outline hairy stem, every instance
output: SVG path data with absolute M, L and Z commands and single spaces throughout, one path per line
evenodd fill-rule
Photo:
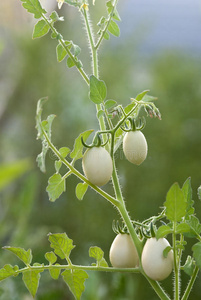
M 173 244 L 174 262 L 174 272 L 175 276 L 174 285 L 174 300 L 179 300 L 180 292 L 180 282 L 179 278 L 180 272 L 180 262 L 178 262 L 177 248 L 176 245 L 176 222 L 174 222 L 173 225 L 173 234 L 172 236 L 173 240 Z
M 199 270 L 200 269 L 196 266 L 194 270 L 193 274 L 189 282 L 182 298 L 182 300 L 187 300 L 189 296 L 193 286 L 198 274 Z

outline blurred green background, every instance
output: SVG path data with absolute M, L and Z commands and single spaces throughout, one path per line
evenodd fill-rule
M 107 261 L 110 246 L 115 235 L 111 227 L 113 219 L 120 219 L 112 206 L 92 191 L 88 191 L 83 201 L 77 201 L 75 194 L 75 187 L 79 180 L 71 176 L 67 181 L 67 191 L 54 203 L 50 203 L 45 189 L 49 177 L 54 173 L 54 158 L 50 152 L 47 158 L 47 174 L 41 174 L 37 167 L 35 160 L 41 149 L 41 143 L 36 141 L 35 114 L 37 99 L 48 95 L 49 100 L 44 109 L 44 117 L 53 112 L 57 117 L 53 124 L 53 142 L 58 147 L 67 146 L 72 149 L 75 138 L 86 129 L 98 128 L 94 104 L 89 101 L 87 86 L 75 69 L 68 70 L 64 63 L 56 63 L 55 42 L 48 35 L 40 40 L 32 40 L 31 35 L 34 22 L 29 14 L 21 6 L 20 1 L 13 0 L 0 3 L 1 16 L 0 21 L 0 146 L 0 246 L 9 245 L 33 249 L 34 261 L 45 262 L 44 253 L 51 250 L 46 236 L 50 232 L 66 232 L 76 246 L 72 253 L 72 261 L 79 264 L 92 264 L 91 260 L 88 256 L 88 247 L 96 245 L 104 250 Z M 157 48 L 157 43 L 152 49 L 145 42 L 152 39 L 152 30 L 147 30 L 150 19 L 134 25 L 135 15 L 134 3 L 129 1 L 125 4 L 121 2 L 119 11 L 122 16 L 122 40 L 111 37 L 110 42 L 104 42 L 99 54 L 100 75 L 108 87 L 108 97 L 116 100 L 125 106 L 129 103 L 129 99 L 145 89 L 150 89 L 151 94 L 158 97 L 157 105 L 162 113 L 162 121 L 148 118 L 144 133 L 148 141 L 149 151 L 147 160 L 139 167 L 130 164 L 123 156 L 121 148 L 118 154 L 117 166 L 123 192 L 130 215 L 135 219 L 141 221 L 149 216 L 159 214 L 169 188 L 176 180 L 181 186 L 188 176 L 192 177 L 193 194 L 197 215 L 201 220 L 201 205 L 198 200 L 196 191 L 201 182 L 200 172 L 201 136 L 201 51 L 185 51 L 186 43 L 183 48 L 172 45 Z M 106 274 L 90 273 L 82 299 L 87 300 L 116 300 L 145 299 L 156 300 L 156 296 L 142 276 L 138 275 Z M 59 13 L 65 16 L 65 22 L 56 25 L 66 39 L 71 39 L 82 48 L 81 58 L 87 73 L 91 74 L 91 65 L 83 28 L 83 23 L 75 9 L 65 6 Z M 53 282 L 48 273 L 43 273 L 36 300 L 69 300 L 74 299 L 61 279 Z M 0 300 L 29 300 L 29 295 L 19 277 L 2 282 L 0 286 Z M 92 8 L 95 24 L 105 11 L 105 1 L 97 1 L 96 6 Z M 19 263 L 14 257 L 0 249 L 0 265 Z M 201 299 L 199 277 L 189 299 Z M 50 8 L 57 9 L 55 0 L 43 2 Z M 164 283 L 170 294 L 172 279 L 168 278 Z M 132 9 L 131 21 L 125 20 L 130 4 Z M 191 253 L 191 240 L 184 258 Z M 105 189 L 112 194 L 112 188 L 110 184 Z M 188 277 L 183 275 L 184 285 L 188 281 Z

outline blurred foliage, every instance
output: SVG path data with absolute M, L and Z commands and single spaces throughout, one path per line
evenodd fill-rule
M 147 160 L 139 167 L 130 164 L 124 157 L 121 148 L 117 154 L 119 174 L 128 209 L 133 218 L 141 220 L 158 213 L 165 200 L 167 190 L 176 180 L 181 184 L 191 175 L 197 216 L 201 219 L 200 206 L 195 192 L 200 183 L 201 122 L 200 118 L 201 104 L 200 80 L 201 76 L 201 62 L 174 50 L 146 60 L 136 52 L 130 39 L 123 44 L 111 41 L 100 50 L 100 74 L 107 84 L 109 97 L 127 106 L 130 97 L 133 97 L 144 89 L 151 89 L 151 94 L 158 97 L 158 106 L 162 114 L 162 121 L 147 119 L 147 125 L 144 132 L 147 138 L 149 149 Z M 57 147 L 67 146 L 72 149 L 74 140 L 80 132 L 91 128 L 98 129 L 94 104 L 88 100 L 88 90 L 75 69 L 67 70 L 65 64 L 56 62 L 55 42 L 48 37 L 38 41 L 32 41 L 29 29 L 28 35 L 6 32 L 1 42 L 3 46 L 0 59 L 0 67 L 4 75 L 2 79 L 5 86 L 1 95 L 4 105 L 0 115 L 0 138 L 1 142 L 0 153 L 0 160 L 6 163 L 29 156 L 33 162 L 40 151 L 41 143 L 35 141 L 35 114 L 37 99 L 48 95 L 49 100 L 44 109 L 45 114 L 54 113 L 58 116 L 53 125 L 53 140 Z M 50 249 L 46 236 L 48 232 L 66 232 L 77 246 L 72 254 L 72 260 L 76 263 L 87 264 L 92 262 L 88 255 L 88 247 L 96 245 L 104 250 L 107 261 L 110 246 L 115 235 L 111 227 L 113 219 L 119 218 L 116 212 L 109 204 L 92 191 L 88 191 L 83 201 L 77 201 L 75 194 L 76 178 L 70 177 L 67 182 L 67 192 L 54 203 L 50 203 L 45 191 L 48 177 L 52 174 L 54 158 L 50 152 L 47 161 L 47 174 L 40 174 L 35 164 L 29 176 L 24 176 L 8 186 L 1 193 L 1 226 L 0 237 L 1 245 L 9 244 L 33 249 L 33 253 L 38 261 L 45 261 L 43 254 Z M 97 299 L 125 300 L 136 299 L 156 299 L 154 292 L 149 288 L 144 278 L 138 275 L 108 274 L 90 273 L 91 277 L 86 283 L 86 290 L 83 296 L 84 300 Z M 42 279 L 37 300 L 53 299 L 62 300 L 72 299 L 65 285 L 61 282 L 52 282 L 48 273 Z M 18 278 L 13 280 L 5 281 L 0 290 L 0 299 L 29 299 Z M 74 11 L 70 9 L 66 13 L 65 27 L 61 28 L 64 35 L 78 44 L 84 45 L 84 38 L 79 26 L 72 31 Z M 89 55 L 85 56 L 86 46 L 82 48 L 81 58 L 89 74 L 90 71 Z M 189 299 L 200 299 L 200 290 L 198 280 Z M 10 255 L 1 251 L 1 264 L 12 262 Z M 171 278 L 167 278 L 168 290 L 171 293 Z M 5 184 L 6 176 L 0 182 L 0 188 Z M 112 193 L 111 185 L 104 188 Z M 25 167 L 22 162 L 19 166 L 22 171 Z M 6 169 L 0 168 L 0 176 Z M 184 282 L 189 279 L 184 274 Z M 79 170 L 82 166 L 78 161 Z M 14 297 L 14 291 L 19 293 Z

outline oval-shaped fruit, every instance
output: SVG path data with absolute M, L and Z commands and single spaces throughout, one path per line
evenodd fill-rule
M 159 281 L 163 280 L 169 276 L 173 269 L 173 252 L 171 249 L 168 253 L 167 257 L 165 258 L 163 254 L 164 249 L 170 245 L 166 238 L 161 238 L 157 240 L 156 238 L 151 238 L 147 240 L 143 249 L 142 256 L 142 260 L 141 260 L 144 271 L 150 278 L 154 280 Z
M 134 244 L 130 235 L 128 234 L 123 234 L 119 233 L 115 238 L 111 246 L 109 255 L 112 266 L 118 268 L 134 268 L 138 266 L 139 264 L 139 259 L 136 248 Z
M 102 186 L 106 184 L 110 179 L 112 174 L 113 168 L 113 163 L 110 155 L 106 149 L 102 147 L 95 147 L 88 149 L 85 153 L 82 162 L 82 167 L 85 175 L 91 183 L 98 186 Z
M 139 165 L 146 159 L 148 148 L 146 139 L 144 135 L 140 130 L 135 130 L 137 131 L 130 131 L 125 134 L 123 141 L 123 150 L 125 157 L 126 155 L 127 160 L 134 164 Z

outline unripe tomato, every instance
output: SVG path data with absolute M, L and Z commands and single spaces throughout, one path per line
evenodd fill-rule
M 106 184 L 110 179 L 112 174 L 113 168 L 113 163 L 110 154 L 102 147 L 94 147 L 89 149 L 88 149 L 85 153 L 83 157 L 82 164 L 83 170 L 85 175 L 91 183 L 98 186 L 102 186 Z
M 134 244 L 130 235 L 128 234 L 123 234 L 119 233 L 115 238 L 111 246 L 109 255 L 112 266 L 118 268 L 134 268 L 138 266 L 139 264 L 139 259 L 136 248 Z
M 139 165 L 146 159 L 148 148 L 146 139 L 144 135 L 140 130 L 135 130 L 137 131 L 130 131 L 125 134 L 123 141 L 123 150 L 125 157 L 126 155 L 127 160 L 134 164 Z
M 165 238 L 161 238 L 157 240 L 156 238 L 151 238 L 147 240 L 143 249 L 142 256 L 142 266 L 146 275 L 148 275 L 151 279 L 159 281 L 163 280 L 169 276 L 173 269 L 173 252 L 171 249 L 168 253 L 167 258 L 163 257 L 163 252 L 166 247 L 170 246 L 169 242 Z

